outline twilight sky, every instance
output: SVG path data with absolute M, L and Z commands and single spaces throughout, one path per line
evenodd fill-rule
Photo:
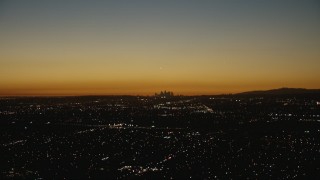
M 161 90 L 170 90 L 178 94 L 209 94 L 232 93 L 250 90 L 286 87 L 320 88 L 320 1 L 316 0 L 177 0 L 116 0 L 112 1 L 76 0 L 30 0 L 26 1 L 10 0 L 0 0 L 0 96 L 17 95 L 64 95 L 115 94 L 150 95 Z

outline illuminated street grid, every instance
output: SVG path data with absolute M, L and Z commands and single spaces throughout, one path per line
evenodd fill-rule
M 315 97 L 246 97 L 224 96 L 175 97 L 165 98 L 150 97 L 118 96 L 107 97 L 29 98 L 4 98 L 0 100 L 1 139 L 0 143 L 1 155 L 1 178 L 53 178 L 57 179 L 68 178 L 108 178 L 112 179 L 145 178 L 161 178 L 230 179 L 248 178 L 253 179 L 267 178 L 272 179 L 313 178 L 320 176 L 320 107 L 319 98 Z

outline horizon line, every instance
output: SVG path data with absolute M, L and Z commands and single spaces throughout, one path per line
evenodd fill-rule
M 4 95 L 0 95 L 0 98 L 6 98 L 25 97 L 80 97 L 107 96 L 136 96 L 151 97 L 156 95 L 154 94 L 159 92 L 156 92 L 152 94 L 28 94 L 22 94 Z M 287 87 L 279 87 L 281 88 L 268 89 L 252 90 L 244 91 L 233 93 L 214 93 L 210 94 L 206 93 L 202 94 L 200 93 L 180 94 L 181 93 L 175 94 L 173 91 L 174 95 L 175 96 L 215 96 L 230 95 L 234 95 L 249 92 L 266 91 L 284 89 L 292 89 L 311 90 L 320 90 L 320 88 L 318 89 L 297 88 Z M 169 90 L 164 90 L 162 91 L 166 91 L 173 92 Z

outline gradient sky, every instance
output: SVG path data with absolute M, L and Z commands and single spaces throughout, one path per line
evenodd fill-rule
M 251 90 L 287 87 L 320 88 L 320 1 L 316 0 L 180 0 L 116 0 L 112 1 L 56 0 L 52 1 L 42 0 L 34 1 L 0 0 L 0 95 L 64 95 L 115 94 L 150 95 L 161 90 L 170 90 L 178 94 L 209 94 L 232 93 Z

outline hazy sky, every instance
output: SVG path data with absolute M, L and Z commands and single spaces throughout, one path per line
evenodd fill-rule
M 179 0 L 116 0 L 112 1 L 74 0 L 34 1 L 0 0 L 0 95 L 72 95 L 95 94 L 132 94 L 149 95 L 161 90 L 171 90 L 179 94 L 208 94 L 231 93 L 249 90 L 289 87 L 320 88 L 320 1 L 316 0 Z

